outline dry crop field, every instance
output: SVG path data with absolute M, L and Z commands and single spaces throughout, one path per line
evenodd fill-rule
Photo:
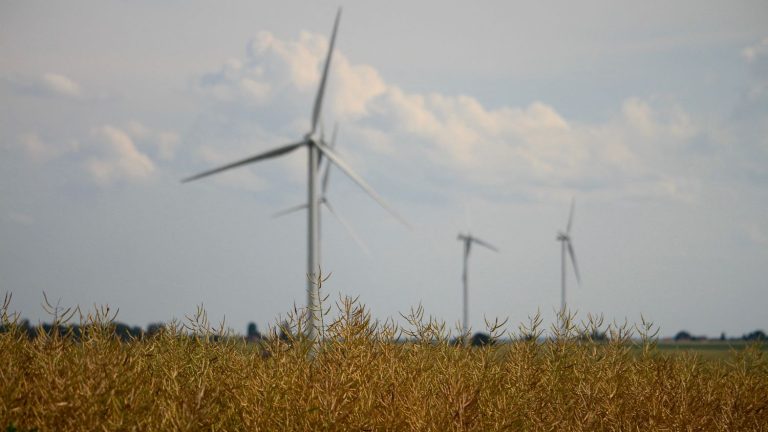
M 691 354 L 666 354 L 659 351 L 649 325 L 605 327 L 609 342 L 593 343 L 587 336 L 602 325 L 594 319 L 577 326 L 571 318 L 548 339 L 541 340 L 541 322 L 535 317 L 518 331 L 514 342 L 472 348 L 451 344 L 444 325 L 426 317 L 419 307 L 406 316 L 408 325 L 399 329 L 391 323 L 373 323 L 367 310 L 352 299 L 339 300 L 334 313 L 324 316 L 323 342 L 315 352 L 306 340 L 289 336 L 281 339 L 276 333 L 256 345 L 211 328 L 203 311 L 154 335 L 124 342 L 115 335 L 107 307 L 77 316 L 85 326 L 81 334 L 41 334 L 31 340 L 19 330 L 6 302 L 2 312 L 4 332 L 0 333 L 0 430 L 78 431 L 95 430 L 137 431 L 160 430 L 200 431 L 403 430 L 445 431 L 546 430 L 598 431 L 603 430 L 722 430 L 737 431 L 768 430 L 768 362 L 764 352 L 756 346 L 733 352 L 727 361 L 707 361 Z M 294 310 L 285 333 L 300 334 L 304 315 Z M 639 355 L 629 339 L 643 339 Z M 492 334 L 498 332 L 498 323 L 490 323 Z

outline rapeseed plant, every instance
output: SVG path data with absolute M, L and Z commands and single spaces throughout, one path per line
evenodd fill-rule
M 427 316 L 420 306 L 403 315 L 406 323 L 401 329 L 394 321 L 374 322 L 370 313 L 357 299 L 343 298 L 322 312 L 323 326 L 318 345 L 302 336 L 308 313 L 296 308 L 257 345 L 226 331 L 224 323 L 213 329 L 202 307 L 182 322 L 172 322 L 156 334 L 123 342 L 114 332 L 115 312 L 104 306 L 83 314 L 79 308 L 56 310 L 54 327 L 66 329 L 67 320 L 79 318 L 81 333 L 41 331 L 31 339 L 19 329 L 18 314 L 10 313 L 10 296 L 6 296 L 0 315 L 4 331 L 0 335 L 0 427 L 44 431 L 91 430 L 257 431 L 356 430 L 490 431 L 501 430 L 651 430 L 768 430 L 768 361 L 759 346 L 732 353 L 729 362 L 704 361 L 694 355 L 671 355 L 658 352 L 652 326 L 644 321 L 638 327 L 616 322 L 605 326 L 601 317 L 589 317 L 579 324 L 571 314 L 564 314 L 545 339 L 541 318 L 536 314 L 514 334 L 501 334 L 502 322 L 487 323 L 494 343 L 475 348 L 452 341 L 444 323 Z M 633 342 L 642 344 L 639 351 L 631 349 Z

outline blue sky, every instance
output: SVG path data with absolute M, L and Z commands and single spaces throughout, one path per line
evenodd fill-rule
M 395 317 L 421 302 L 428 313 L 455 325 L 461 316 L 461 246 L 455 234 L 468 229 L 498 246 L 502 254 L 476 249 L 470 260 L 470 314 L 472 328 L 483 328 L 483 315 L 521 322 L 539 309 L 549 322 L 560 302 L 560 250 L 555 235 L 566 223 L 571 197 L 577 200 L 573 236 L 582 276 L 581 286 L 569 275 L 569 305 L 581 314 L 602 313 L 610 320 L 638 322 L 641 314 L 670 336 L 682 329 L 714 336 L 767 328 L 768 285 L 763 277 L 768 258 L 768 43 L 768 9 L 763 2 L 599 2 L 527 4 L 522 3 L 358 2 L 344 6 L 323 116 L 327 131 L 339 122 L 338 150 L 415 228 L 404 229 L 338 171 L 332 171 L 329 198 L 370 249 L 366 255 L 337 221 L 323 214 L 323 269 L 331 273 L 327 293 L 359 296 L 378 318 Z M 182 177 L 295 140 L 306 132 L 336 6 L 329 2 L 245 2 L 1 1 L 0 13 L 0 290 L 14 292 L 14 307 L 31 320 L 46 319 L 41 308 L 42 291 L 66 304 L 119 306 L 119 320 L 140 325 L 182 316 L 203 302 L 213 320 L 223 319 L 240 332 L 250 320 L 264 328 L 294 304 L 305 304 L 305 217 L 299 213 L 273 220 L 272 213 L 305 200 L 305 151 L 192 183 L 179 184 Z

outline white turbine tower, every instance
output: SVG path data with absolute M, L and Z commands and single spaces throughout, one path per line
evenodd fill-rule
M 467 339 L 463 342 L 467 343 L 469 329 L 468 319 L 468 260 L 472 244 L 475 243 L 497 252 L 500 252 L 496 247 L 478 238 L 473 236 L 469 233 L 465 234 L 459 233 L 457 240 L 462 241 L 464 246 L 463 251 L 463 271 L 462 275 L 463 287 L 463 309 L 462 332 L 463 336 Z
M 322 170 L 321 190 L 319 200 L 319 204 L 327 209 L 341 224 L 366 255 L 370 254 L 369 249 L 352 227 L 334 208 L 327 196 L 327 192 L 331 167 L 330 163 L 327 161 L 317 169 Z M 272 217 L 278 217 L 309 208 L 307 204 L 300 204 L 275 213 Z M 336 141 L 338 127 L 334 124 L 334 129 L 328 147 L 334 150 Z M 318 212 L 318 221 L 318 238 L 322 240 L 322 213 Z M 322 265 L 322 248 L 318 253 L 318 264 Z M 323 134 L 321 125 L 321 140 L 324 141 Z
M 319 137 L 315 136 L 320 116 L 324 94 L 342 8 L 338 9 L 327 54 L 312 112 L 310 129 L 301 140 L 213 169 L 198 174 L 187 178 L 181 181 L 187 182 L 234 168 L 263 160 L 280 156 L 291 152 L 301 147 L 306 147 L 308 151 L 308 247 L 307 272 L 308 276 L 314 275 L 318 270 L 318 253 L 319 247 L 317 181 L 317 172 L 320 161 L 323 156 L 332 162 L 364 190 L 370 196 L 399 220 L 406 223 L 397 213 L 393 211 L 371 186 L 363 179 Z M 307 306 L 309 314 L 307 334 L 311 340 L 316 340 L 319 324 L 319 304 L 317 290 L 310 276 L 307 287 Z
M 571 236 L 571 231 L 574 213 L 574 200 L 572 200 L 571 205 L 569 218 L 565 232 L 559 232 L 556 240 L 561 242 L 561 248 L 562 252 L 561 259 L 561 307 L 560 312 L 564 315 L 566 308 L 566 268 L 567 264 L 566 259 L 566 253 L 570 256 L 574 268 L 574 272 L 578 283 L 580 284 L 580 277 L 572 241 Z

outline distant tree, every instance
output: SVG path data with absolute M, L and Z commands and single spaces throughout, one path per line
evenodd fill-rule
M 485 346 L 494 343 L 489 334 L 483 333 L 478 332 L 472 337 L 470 342 L 472 346 Z
M 165 327 L 166 326 L 162 323 L 152 323 L 148 325 L 147 330 L 147 334 L 150 336 L 154 335 L 162 331 Z
M 677 341 L 686 341 L 693 340 L 693 338 L 689 332 L 685 331 L 680 331 L 675 335 L 674 340 Z
M 261 335 L 259 331 L 258 330 L 257 326 L 254 322 L 250 322 L 248 325 L 247 330 L 247 336 L 248 340 L 261 339 Z
M 115 335 L 119 338 L 124 341 L 129 340 L 131 336 L 131 329 L 128 325 L 119 322 L 114 324 L 114 329 Z
M 745 335 L 741 338 L 744 340 L 749 341 L 765 341 L 767 338 L 765 332 L 761 330 L 757 330 Z
M 24 319 L 16 323 L 16 329 L 29 338 L 32 338 L 34 335 L 34 333 L 28 319 Z M 0 333 L 2 333 L 10 331 L 10 327 L 6 327 L 0 324 Z
M 722 332 L 720 338 L 721 341 L 725 341 L 726 340 L 726 336 L 725 332 Z
M 290 335 L 290 326 L 288 322 L 284 321 L 280 324 L 279 329 L 279 339 L 285 341 L 289 341 L 292 337 L 292 335 Z
M 590 333 L 585 332 L 579 335 L 579 339 L 583 341 L 589 341 L 602 342 L 608 339 L 606 332 L 597 329 L 593 329 Z

